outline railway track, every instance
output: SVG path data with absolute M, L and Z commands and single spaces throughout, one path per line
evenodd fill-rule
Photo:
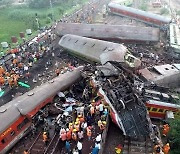
M 153 144 L 150 140 L 151 139 L 146 138 L 140 139 L 133 139 L 129 137 L 126 137 L 124 142 L 123 153 L 124 154 L 149 154 L 153 153 L 153 148 L 152 150 Z
M 37 154 L 51 154 L 55 153 L 57 146 L 59 142 L 59 136 L 56 132 L 53 136 L 49 141 L 48 145 L 46 147 L 43 141 L 42 134 L 42 132 L 40 132 L 37 136 L 36 138 L 28 150 L 29 153 L 35 154 L 39 153 Z

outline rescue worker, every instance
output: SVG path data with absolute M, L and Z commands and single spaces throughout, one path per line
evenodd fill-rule
M 164 137 L 166 137 L 170 129 L 169 125 L 168 124 L 164 124 L 166 125 L 163 125 L 163 129 L 162 133 Z
M 26 151 L 25 149 L 23 153 L 25 154 L 29 154 L 28 149 L 26 149 Z
M 67 140 L 71 140 L 72 136 L 72 131 L 70 131 L 67 127 L 66 132 L 66 138 Z
M 164 144 L 163 150 L 164 154 L 168 154 L 170 149 L 170 146 L 168 142 L 165 146 Z
M 48 141 L 48 136 L 47 132 L 43 132 L 43 141 L 47 147 Z
M 3 86 L 5 84 L 5 80 L 3 76 L 0 76 L 0 86 Z
M 14 76 L 13 74 L 13 77 L 14 84 L 17 88 L 18 84 L 19 75 L 15 74 Z
M 3 75 L 5 74 L 5 70 L 4 69 L 1 65 L 0 67 L 0 75 L 4 76 Z
M 80 126 L 78 122 L 76 121 L 74 125 L 74 127 L 78 133 L 79 130 L 79 126 Z
M 122 145 L 120 143 L 115 149 L 116 154 L 120 154 L 122 150 Z
M 88 139 L 89 140 L 90 140 L 92 135 L 91 126 L 89 126 L 86 128 Z
M 83 131 L 81 129 L 78 133 L 78 137 L 80 140 L 84 138 Z
M 62 141 L 66 141 L 67 138 L 66 137 L 67 135 L 65 129 L 62 129 L 60 133 L 60 137 Z
M 76 129 L 73 129 L 72 134 L 72 138 L 75 142 L 77 139 Z
M 58 68 L 56 68 L 55 72 L 58 77 L 60 73 L 60 69 Z
M 13 86 L 13 81 L 12 77 L 8 77 L 8 83 L 10 88 L 14 87 Z
M 69 129 L 72 133 L 73 129 L 73 123 L 69 123 Z

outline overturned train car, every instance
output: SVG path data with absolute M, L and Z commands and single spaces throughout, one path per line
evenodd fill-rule
M 112 61 L 119 62 L 124 64 L 128 67 L 132 68 L 136 68 L 140 66 L 141 65 L 141 61 L 137 58 L 132 55 L 124 45 L 110 42 L 94 39 L 83 37 L 74 35 L 66 34 L 68 35 L 64 35 L 59 42 L 59 45 L 67 50 L 71 53 L 79 57 L 87 59 L 95 62 L 100 63 L 103 65 L 110 61 Z
M 108 9 L 109 13 L 111 13 L 117 15 L 128 17 L 135 19 L 139 21 L 159 27 L 163 27 L 167 25 L 171 22 L 171 19 L 163 16 L 148 12 L 137 9 L 131 7 L 127 7 L 123 5 L 120 5 L 112 2 L 108 4 Z
M 99 38 L 105 40 L 118 40 L 131 42 L 135 41 L 140 43 L 143 42 L 149 43 L 151 42 L 155 42 L 159 41 L 160 33 L 159 29 L 158 28 L 146 27 L 141 27 L 126 25 L 117 25 L 97 24 L 88 24 L 70 23 L 59 23 L 56 28 L 55 31 L 56 34 L 60 36 L 63 36 L 67 34 L 70 34 L 82 36 L 93 38 Z
M 0 107 L 0 154 L 4 154 L 5 153 L 15 145 L 23 136 L 29 132 L 33 120 L 37 118 L 40 114 L 39 110 L 45 110 L 47 104 L 48 104 L 52 103 L 54 98 L 59 91 L 61 91 L 65 90 L 80 79 L 81 75 L 80 70 L 82 70 L 82 67 L 76 69 L 72 72 L 69 72 L 59 76 L 48 82 L 16 98 L 3 106 Z

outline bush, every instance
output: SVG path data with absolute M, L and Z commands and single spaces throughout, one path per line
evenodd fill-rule
M 160 11 L 160 13 L 161 15 L 166 14 L 166 15 L 169 14 L 169 10 L 166 8 L 162 8 Z
M 47 17 L 46 22 L 46 24 L 50 24 L 52 19 L 49 17 Z
M 170 140 L 171 152 L 171 153 L 175 154 L 179 154 L 180 150 L 180 145 L 179 147 L 180 143 L 180 119 L 174 119 L 176 120 L 172 120 L 170 123 L 170 132 L 168 136 Z

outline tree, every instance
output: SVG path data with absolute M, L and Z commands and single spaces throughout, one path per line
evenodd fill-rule
M 162 8 L 160 11 L 160 13 L 161 15 L 166 14 L 166 15 L 169 14 L 169 10 L 166 8 Z
M 180 143 L 180 118 L 175 120 L 170 121 L 170 129 L 171 127 L 170 131 L 169 135 L 168 135 L 170 143 L 171 149 L 171 153 L 174 154 L 179 154 L 180 150 L 180 145 L 179 147 Z

